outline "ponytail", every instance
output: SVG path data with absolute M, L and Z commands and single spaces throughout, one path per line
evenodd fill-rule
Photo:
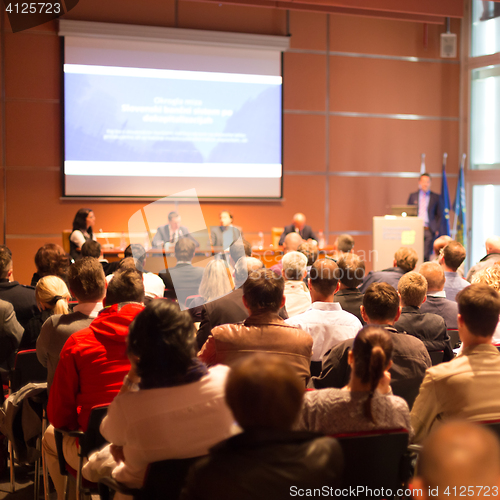
M 375 422 L 372 411 L 371 405 L 374 393 L 387 365 L 386 359 L 386 355 L 380 345 L 377 345 L 372 348 L 371 353 L 368 370 L 370 386 L 370 391 L 367 399 L 364 404 L 365 416 L 373 423 Z

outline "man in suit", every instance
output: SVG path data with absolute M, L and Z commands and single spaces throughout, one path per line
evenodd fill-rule
M 239 238 L 241 234 L 239 230 L 232 225 L 233 221 L 233 216 L 230 211 L 225 210 L 220 213 L 220 226 L 212 226 L 211 231 L 211 242 L 213 247 L 221 247 L 225 249 L 229 248 L 232 244 L 235 241 Z
M 194 256 L 195 250 L 195 244 L 193 240 L 187 237 L 182 237 L 175 243 L 175 255 L 177 262 L 174 267 L 159 274 L 165 285 L 165 296 L 177 299 L 182 310 L 185 310 L 185 302 L 186 298 L 192 295 L 197 295 L 203 275 L 203 268 L 193 266 L 191 262 Z
M 419 444 L 427 435 L 433 426 L 442 421 L 457 418 L 480 421 L 500 419 L 500 353 L 492 343 L 492 337 L 498 323 L 500 312 L 500 295 L 491 287 L 481 284 L 472 284 L 457 294 L 458 312 L 458 327 L 463 349 L 461 354 L 447 363 L 442 363 L 428 369 L 411 413 L 411 423 L 415 433 L 414 441 Z
M 0 372 L 5 382 L 8 380 L 8 372 L 13 367 L 14 355 L 18 348 L 21 341 L 24 329 L 17 320 L 12 304 L 4 300 L 0 300 Z
M 316 235 L 312 230 L 310 226 L 306 225 L 306 218 L 304 214 L 300 213 L 296 213 L 293 217 L 293 223 L 285 227 L 284 231 L 281 236 L 279 241 L 279 245 L 283 245 L 286 235 L 293 232 L 299 233 L 303 240 L 313 240 L 317 241 L 319 239 Z
M 152 245 L 155 248 L 163 248 L 166 243 L 175 244 L 181 237 L 188 237 L 195 243 L 195 247 L 199 247 L 199 244 L 190 233 L 188 228 L 184 226 L 181 226 L 181 217 L 177 212 L 173 211 L 168 214 L 168 224 L 158 227 L 157 232 L 153 238 Z
M 419 191 L 410 194 L 407 205 L 418 205 L 418 216 L 424 220 L 424 260 L 428 261 L 432 253 L 434 240 L 439 234 L 441 215 L 440 198 L 438 194 L 430 191 L 431 183 L 431 179 L 429 173 L 422 173 L 419 179 Z
M 456 301 L 448 300 L 444 291 L 445 277 L 443 269 L 437 262 L 426 262 L 420 267 L 419 272 L 426 280 L 428 285 L 427 292 L 427 300 L 421 305 L 420 310 L 423 313 L 432 313 L 441 316 L 445 321 L 447 329 L 458 329 L 457 321 L 458 309 Z
M 343 310 L 348 312 L 354 315 L 364 324 L 360 311 L 360 307 L 363 301 L 363 295 L 358 288 L 362 283 L 365 272 L 365 263 L 358 255 L 351 253 L 346 253 L 337 262 L 340 272 L 341 270 L 340 281 L 340 288 L 334 296 L 334 302 L 338 302 L 341 306 Z

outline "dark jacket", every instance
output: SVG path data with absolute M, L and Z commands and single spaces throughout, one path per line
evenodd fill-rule
M 430 192 L 428 207 L 429 227 L 433 234 L 440 230 L 441 213 L 442 211 L 440 205 L 440 196 L 436 193 Z M 419 197 L 419 191 L 411 193 L 408 199 L 407 205 L 418 205 Z
M 170 227 L 168 223 L 166 225 L 158 227 L 157 231 L 153 239 L 152 244 L 153 248 L 162 248 L 165 243 L 169 243 L 171 238 L 170 231 Z M 191 234 L 188 228 L 184 226 L 179 226 L 179 237 L 187 237 L 195 242 L 196 247 L 199 247 L 199 243 Z
M 458 329 L 457 319 L 458 311 L 458 304 L 454 301 L 449 300 L 443 297 L 435 297 L 427 294 L 427 300 L 420 306 L 420 312 L 425 313 L 433 313 L 443 318 L 445 322 L 447 329 Z
M 181 308 L 184 308 L 185 300 L 188 296 L 199 294 L 199 288 L 203 275 L 203 268 L 199 267 L 196 267 L 189 263 L 178 263 L 177 265 L 158 274 L 164 282 L 165 286 L 165 297 L 177 299 Z
M 398 284 L 400 279 L 406 272 L 402 268 L 398 267 L 394 267 L 379 271 L 372 271 L 368 273 L 365 277 L 362 285 L 360 286 L 359 291 L 363 294 L 372 283 L 380 282 L 384 282 L 389 284 L 397 290 Z
M 318 238 L 314 232 L 313 232 L 311 226 L 305 225 L 302 230 L 299 231 L 300 236 L 305 240 L 311 239 L 318 240 Z M 284 232 L 282 234 L 279 241 L 279 245 L 283 245 L 286 235 L 290 233 L 295 232 L 295 227 L 293 223 L 289 225 L 285 226 Z
M 17 319 L 21 325 L 25 330 L 29 321 L 40 312 L 37 305 L 35 297 L 35 289 L 32 287 L 22 285 L 15 281 L 10 282 L 7 278 L 0 280 L 0 299 L 10 302 L 13 306 L 16 314 Z
M 185 491 L 181 498 L 185 500 L 287 500 L 294 496 L 292 488 L 309 489 L 339 486 L 343 467 L 342 451 L 338 442 L 332 438 L 306 432 L 267 430 L 251 430 L 235 436 L 221 443 L 210 450 L 210 455 L 194 465 L 189 474 Z
M 443 318 L 435 314 L 429 313 L 422 313 L 418 307 L 406 306 L 402 308 L 400 317 L 394 326 L 401 333 L 405 332 L 421 340 L 424 344 L 428 351 L 435 351 L 444 350 L 444 356 L 443 361 L 448 361 L 454 358 L 454 354 L 451 348 L 445 322 Z
M 393 342 L 393 364 L 390 370 L 391 376 L 391 387 L 394 394 L 406 400 L 410 409 L 418 393 L 427 368 L 431 366 L 431 359 L 422 341 L 409 335 L 399 333 L 395 328 L 385 325 L 385 329 L 391 333 Z M 322 372 L 319 377 L 313 377 L 308 385 L 317 389 L 329 387 L 342 388 L 349 382 L 350 374 L 350 368 L 347 360 L 349 351 L 352 347 L 354 339 L 349 339 L 334 347 L 323 359 Z
M 361 304 L 362 306 L 363 298 L 364 294 L 360 292 L 356 287 L 352 289 L 342 289 L 337 292 L 334 296 L 334 302 L 338 302 L 341 306 L 343 310 L 348 312 L 356 316 L 364 326 L 365 323 L 361 316 L 360 309 Z

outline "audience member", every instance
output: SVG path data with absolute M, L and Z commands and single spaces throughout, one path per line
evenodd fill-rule
M 299 252 L 290 252 L 283 256 L 282 262 L 283 266 L 282 275 L 285 280 L 285 285 L 284 294 L 286 298 L 286 306 L 289 316 L 292 317 L 305 311 L 311 306 L 311 298 L 309 290 L 303 280 L 307 273 L 307 259 L 305 255 Z
M 244 256 L 251 257 L 252 255 L 252 251 L 251 244 L 246 240 L 242 237 L 243 238 L 239 238 L 230 245 L 229 250 L 229 254 L 231 258 L 231 263 L 234 269 L 234 267 L 241 257 L 246 257 Z
M 371 271 L 366 276 L 360 288 L 360 292 L 364 293 L 371 284 L 377 282 L 385 282 L 397 289 L 398 283 L 401 277 L 406 273 L 414 270 L 418 260 L 418 256 L 415 250 L 409 247 L 401 247 L 395 252 L 393 267 L 380 271 Z
M 360 292 L 358 287 L 362 284 L 365 273 L 365 262 L 357 255 L 353 253 L 345 253 L 337 262 L 340 272 L 340 284 L 339 289 L 334 296 L 334 302 L 338 302 L 344 310 L 354 315 L 364 324 L 360 311 L 364 295 Z
M 441 251 L 452 239 L 450 236 L 446 235 L 442 235 L 440 236 L 434 240 L 433 247 L 433 254 L 430 259 L 430 261 L 437 261 L 441 255 Z
M 282 234 L 279 241 L 279 245 L 283 245 L 287 235 L 294 232 L 299 234 L 303 240 L 313 240 L 317 242 L 318 238 L 312 230 L 310 226 L 306 225 L 306 218 L 304 214 L 300 213 L 296 213 L 293 217 L 293 223 L 289 225 L 285 226 L 284 232 Z
M 491 343 L 492 337 L 499 320 L 500 310 L 500 295 L 489 286 L 474 283 L 457 294 L 458 312 L 458 327 L 463 349 L 461 354 L 447 363 L 443 363 L 428 369 L 411 413 L 412 426 L 415 432 L 415 442 L 421 442 L 429 432 L 435 422 L 456 417 L 472 420 L 490 420 L 500 418 L 500 352 Z
M 469 282 L 461 277 L 457 272 L 457 270 L 465 259 L 466 255 L 465 248 L 460 243 L 453 240 L 446 245 L 443 250 L 438 262 L 442 265 L 445 273 L 445 282 L 444 289 L 446 293 L 446 298 L 450 300 L 455 300 L 456 294 L 461 290 L 468 286 Z
M 466 496 L 462 493 L 467 491 L 467 496 L 479 499 L 497 497 L 500 485 L 500 445 L 497 437 L 490 429 L 468 422 L 456 421 L 443 424 L 426 438 L 419 454 L 418 467 L 418 474 L 412 481 L 413 495 L 415 499 L 424 500 L 432 499 L 441 500 Z
M 177 298 L 181 310 L 185 309 L 185 301 L 188 296 L 197 295 L 203 275 L 203 268 L 193 266 L 191 262 L 194 256 L 196 246 L 192 239 L 186 237 L 182 237 L 175 243 L 175 256 L 177 260 L 176 265 L 159 274 L 165 285 L 166 290 L 165 295 L 170 298 Z
M 243 433 L 236 435 L 210 450 L 210 456 L 200 461 L 191 469 L 183 500 L 255 500 L 269 500 L 284 499 L 293 496 L 293 487 L 298 491 L 316 491 L 325 487 L 335 487 L 340 485 L 343 462 L 341 449 L 337 441 L 332 438 L 306 432 L 296 432 L 291 430 L 300 410 L 304 393 L 303 386 L 291 366 L 283 359 L 261 354 L 248 357 L 230 372 L 226 386 L 226 400 L 236 420 L 243 429 Z
M 289 325 L 297 327 L 309 333 L 313 339 L 313 352 L 312 361 L 321 363 L 324 354 L 337 344 L 349 338 L 354 338 L 362 326 L 360 322 L 354 315 L 342 310 L 341 306 L 333 301 L 334 295 L 338 290 L 340 270 L 333 260 L 323 259 L 315 262 L 312 266 L 309 281 L 309 285 L 312 302 L 311 308 L 302 313 L 294 316 L 286 321 Z
M 306 276 L 303 280 L 307 285 L 310 274 L 311 267 L 317 260 L 319 256 L 319 252 L 317 244 L 315 243 L 304 241 L 299 246 L 297 249 L 298 252 L 304 254 L 307 259 L 307 264 L 306 268 L 307 272 Z
M 302 238 L 299 233 L 294 232 L 290 232 L 285 238 L 283 244 L 283 255 L 293 251 L 297 251 L 299 246 L 305 241 Z M 270 268 L 279 276 L 283 275 L 282 274 L 283 264 L 282 259 L 277 263 Z
M 472 283 L 484 284 L 491 287 L 496 291 L 500 293 L 500 263 L 496 263 L 491 266 L 475 273 L 472 279 Z M 500 321 L 496 328 L 492 338 L 492 342 L 496 345 L 500 345 Z
M 4 384 L 8 382 L 9 371 L 13 366 L 15 354 L 17 351 L 22 338 L 24 329 L 17 320 L 12 304 L 4 300 L 0 300 L 0 371 Z
M 391 387 L 394 393 L 406 400 L 410 409 L 417 394 L 427 368 L 431 366 L 431 361 L 428 353 L 422 341 L 412 336 L 400 333 L 393 327 L 400 315 L 400 301 L 398 293 L 392 286 L 385 283 L 374 283 L 366 290 L 361 308 L 361 313 L 367 325 L 378 325 L 384 327 L 391 335 L 393 343 L 392 365 L 390 369 L 391 377 Z M 323 360 L 323 366 L 321 376 L 312 378 L 310 386 L 317 388 L 333 387 L 342 388 L 348 384 L 350 376 L 350 367 L 348 361 L 348 354 L 353 345 L 353 339 L 349 339 L 334 347 L 331 351 Z
M 317 432 L 328 435 L 375 430 L 405 428 L 411 433 L 410 417 L 407 403 L 400 397 L 392 395 L 390 384 L 391 377 L 389 371 L 392 361 L 393 344 L 391 334 L 382 327 L 366 326 L 355 336 L 352 349 L 348 354 L 348 361 L 351 371 L 349 382 L 344 388 L 327 388 L 306 392 L 297 428 Z
M 48 318 L 43 325 L 39 336 L 36 342 L 37 357 L 42 365 L 47 368 L 47 389 L 50 390 L 61 351 L 65 343 L 72 334 L 89 326 L 103 307 L 102 302 L 106 290 L 104 273 L 102 267 L 96 259 L 89 257 L 83 257 L 69 268 L 67 277 L 71 294 L 77 299 L 78 303 L 70 314 L 55 314 Z
M 164 300 L 154 300 L 137 316 L 130 326 L 127 345 L 128 355 L 131 365 L 120 392 L 110 405 L 106 416 L 101 425 L 101 434 L 112 444 L 111 449 L 117 463 L 112 473 L 114 478 L 129 487 L 140 489 L 149 463 L 167 459 L 195 457 L 208 454 L 209 448 L 232 435 L 233 418 L 224 398 L 224 388 L 229 369 L 225 366 L 219 365 L 208 370 L 205 365 L 196 358 L 194 328 L 189 313 L 180 311 L 177 305 Z
M 420 313 L 431 313 L 436 314 L 444 319 L 447 329 L 458 329 L 457 321 L 458 307 L 456 301 L 448 300 L 444 291 L 445 277 L 443 268 L 436 262 L 425 262 L 420 266 L 419 273 L 427 280 L 427 297 L 420 309 Z
M 93 231 L 93 227 L 95 224 L 95 216 L 93 211 L 87 208 L 83 208 L 78 210 L 74 218 L 72 232 L 70 236 L 70 255 L 74 262 L 80 258 L 81 258 L 81 249 L 84 243 L 91 239 L 95 239 Z
M 335 244 L 337 251 L 342 254 L 352 253 L 354 249 L 355 242 L 353 237 L 348 234 L 342 234 L 337 237 Z
M 108 286 L 105 299 L 105 307 L 88 327 L 71 335 L 62 349 L 50 392 L 47 410 L 48 418 L 51 424 L 44 433 L 43 448 L 48 468 L 56 489 L 58 500 L 64 500 L 64 477 L 60 473 L 55 443 L 53 427 L 86 430 L 91 408 L 97 405 L 110 403 L 119 391 L 124 377 L 130 369 L 130 363 L 126 354 L 126 339 L 130 323 L 143 310 L 144 288 L 141 276 L 137 271 L 129 269 L 117 271 Z M 68 464 L 76 470 L 78 466 L 77 446 L 75 437 L 65 436 L 63 442 L 64 456 Z
M 31 282 L 31 286 L 35 286 L 40 278 L 49 275 L 55 275 L 66 281 L 66 275 L 69 264 L 69 259 L 61 246 L 52 243 L 48 243 L 39 248 L 34 259 L 37 271 L 33 275 Z
M 109 275 L 115 272 L 119 265 L 119 261 L 111 262 L 111 263 L 106 259 L 104 257 L 101 244 L 94 240 L 89 240 L 84 243 L 82 247 L 81 252 L 82 257 L 92 257 L 97 259 L 101 265 L 104 271 L 105 275 Z M 128 257 L 126 250 L 125 252 L 125 258 Z
M 416 272 L 408 272 L 400 280 L 398 284 L 398 292 L 400 296 L 402 308 L 400 317 L 394 325 L 399 332 L 414 336 L 422 341 L 429 352 L 436 351 L 444 351 L 443 361 L 448 361 L 454 357 L 450 344 L 445 322 L 443 318 L 435 314 L 429 313 L 421 313 L 420 308 L 421 304 L 426 300 L 427 288 L 427 281 L 422 275 Z
M 261 269 L 250 274 L 243 285 L 243 302 L 250 314 L 243 324 L 228 324 L 214 328 L 198 355 L 200 359 L 208 365 L 221 363 L 233 366 L 240 359 L 254 352 L 264 351 L 284 357 L 295 370 L 305 384 L 310 377 L 310 364 L 313 340 L 309 334 L 299 329 L 287 325 L 279 316 L 278 311 L 285 303 L 284 290 L 285 284 L 283 278 L 278 278 L 271 270 Z
M 9 302 L 13 305 L 17 319 L 24 329 L 30 320 L 34 317 L 38 315 L 39 311 L 36 301 L 34 288 L 22 285 L 14 280 L 12 254 L 8 247 L 0 244 L 0 299 Z
M 500 236 L 492 236 L 487 239 L 485 243 L 486 252 L 486 256 L 482 258 L 479 262 L 472 266 L 469 271 L 466 278 L 470 282 L 472 282 L 472 279 L 475 273 L 479 271 L 487 268 L 494 264 L 495 262 L 500 261 Z

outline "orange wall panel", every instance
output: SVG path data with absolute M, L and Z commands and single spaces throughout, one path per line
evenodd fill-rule
M 341 171 L 393 171 L 420 172 L 421 153 L 426 153 L 426 167 L 431 172 L 438 172 L 441 166 L 443 153 L 448 152 L 448 164 L 455 173 L 458 169 L 458 138 L 459 122 L 438 120 L 399 120 L 383 118 L 330 116 L 330 170 Z
M 326 66 L 327 60 L 326 56 L 314 54 L 285 53 L 284 60 L 284 108 L 296 110 L 324 111 L 326 104 Z
M 436 116 L 459 117 L 459 84 L 460 66 L 456 64 L 444 64 L 424 62 L 415 62 L 332 56 L 330 60 L 330 111 L 337 111 L 372 113 L 397 113 Z
M 294 114 L 285 114 L 284 119 L 284 171 L 325 171 L 326 116 L 317 115 Z
M 290 47 L 294 49 L 327 51 L 326 50 L 328 17 L 324 14 L 290 11 Z

